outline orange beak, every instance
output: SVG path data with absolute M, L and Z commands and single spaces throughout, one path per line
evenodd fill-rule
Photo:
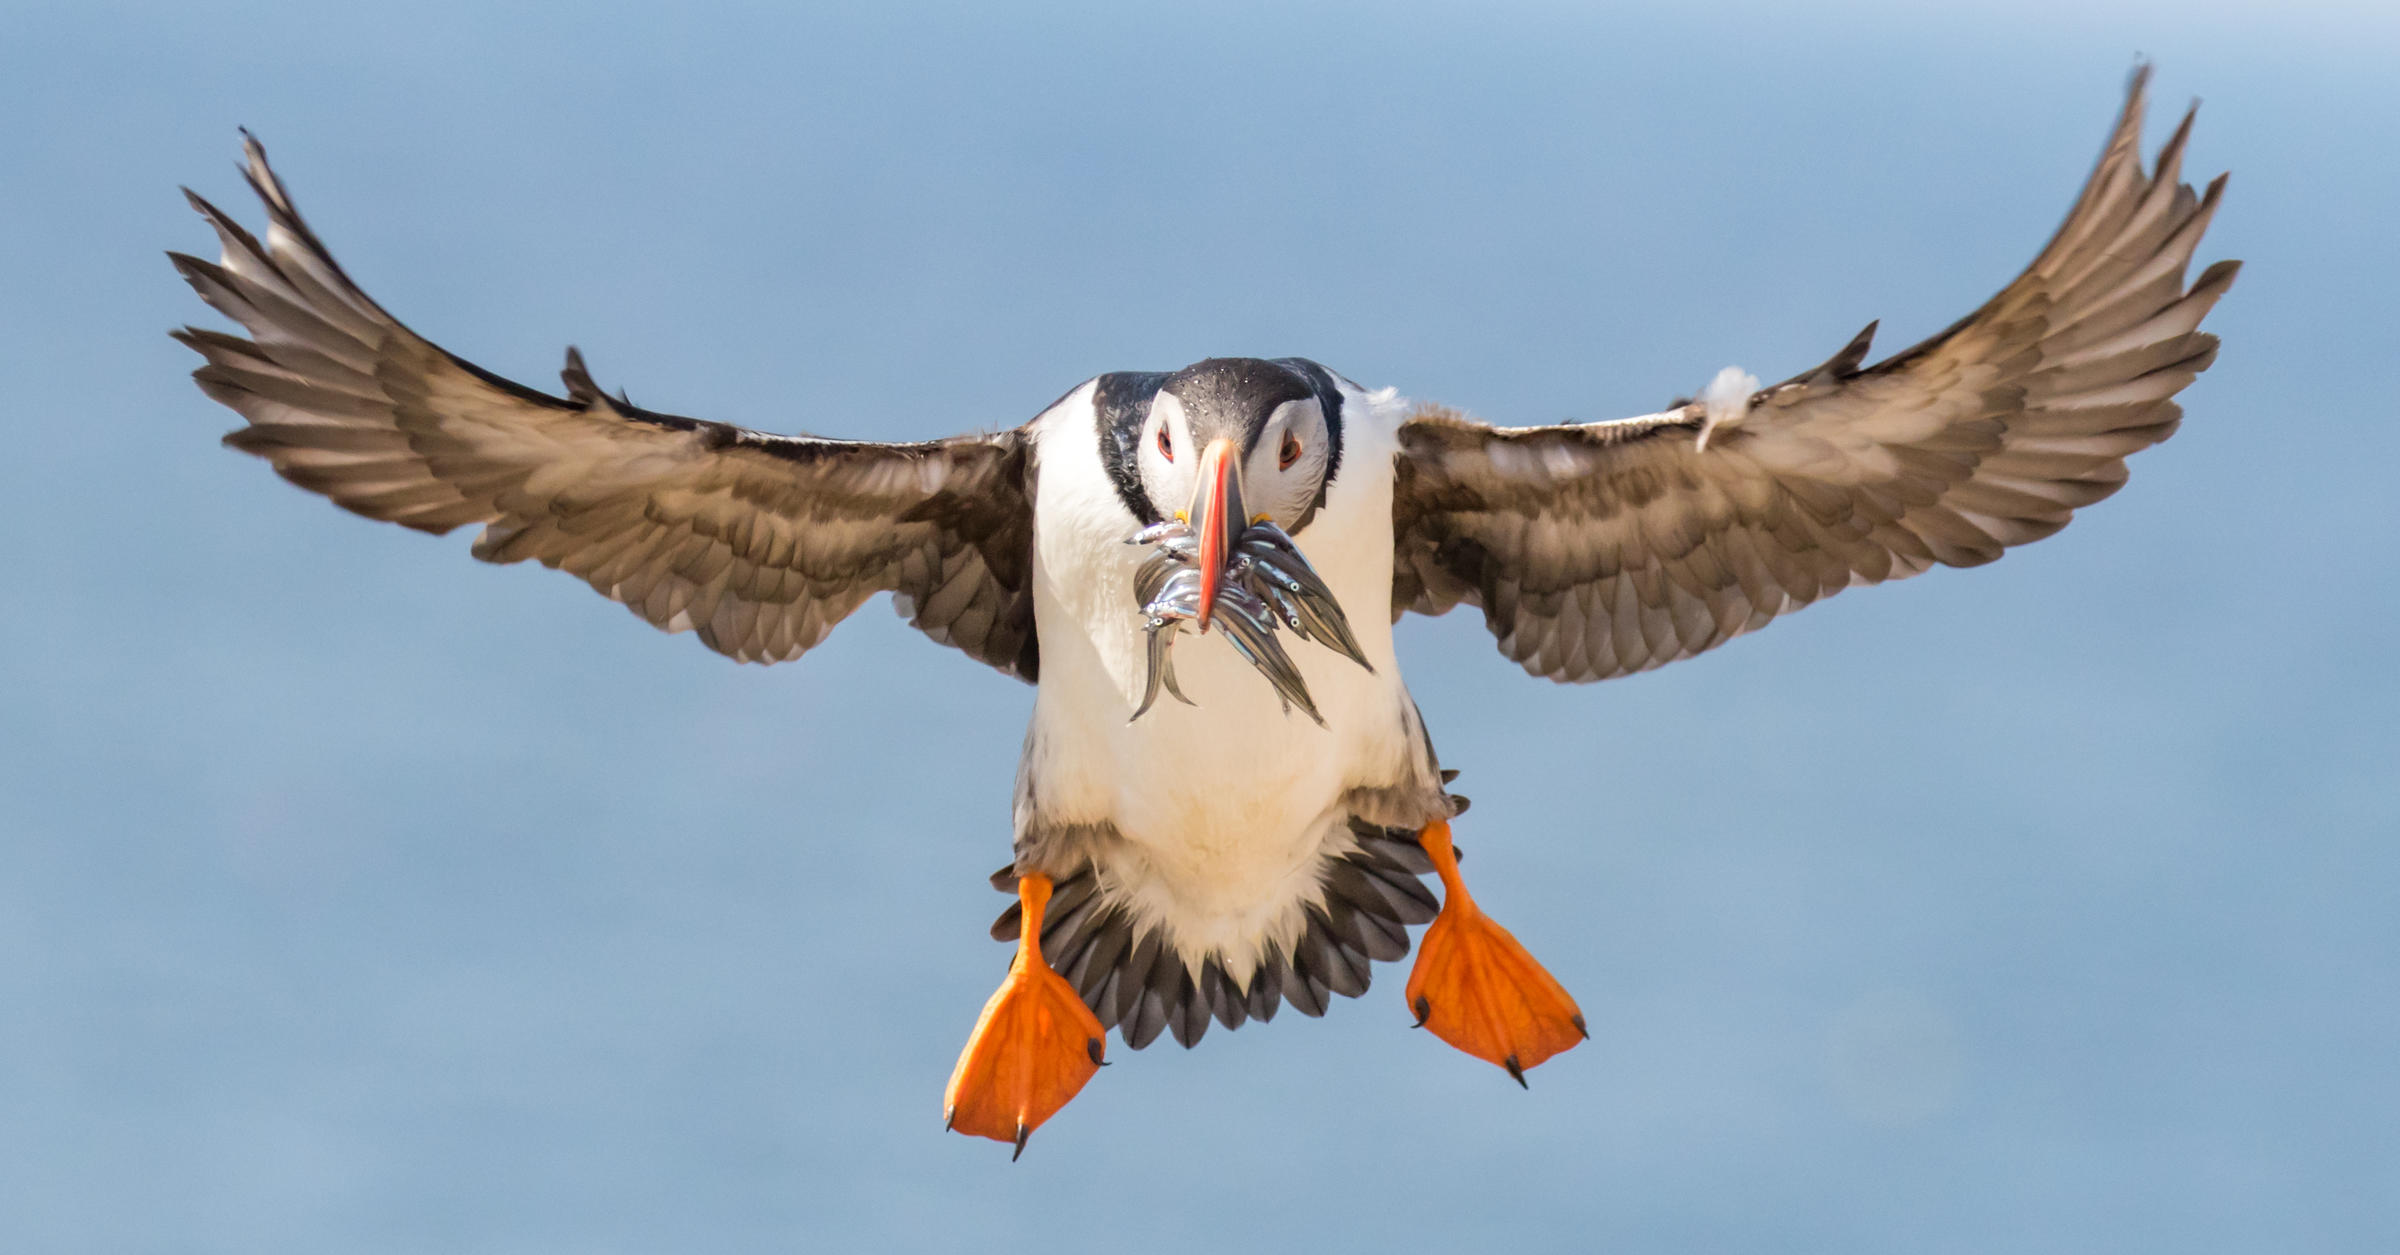
M 1198 565 L 1200 576 L 1199 609 L 1195 627 L 1206 633 L 1213 613 L 1213 605 L 1239 535 L 1248 527 L 1237 448 L 1231 439 L 1220 438 L 1211 442 L 1203 452 L 1198 469 L 1198 483 L 1188 516 L 1188 525 L 1200 538 Z

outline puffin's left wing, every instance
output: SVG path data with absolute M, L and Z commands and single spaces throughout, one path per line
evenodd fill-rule
M 246 171 L 271 220 L 264 245 L 207 201 L 190 197 L 223 241 L 221 263 L 171 253 L 177 268 L 211 306 L 243 325 L 252 339 L 191 327 L 173 334 L 208 360 L 194 374 L 202 389 L 249 420 L 226 443 L 268 460 L 283 477 L 359 514 L 439 534 L 463 524 L 484 524 L 473 555 L 498 563 L 530 559 L 570 572 L 667 632 L 694 631 L 708 646 L 743 662 L 796 659 L 873 593 L 888 591 L 916 627 L 998 669 L 1032 681 L 1038 668 L 1029 589 L 1031 554 L 1028 443 L 1021 430 L 901 445 L 775 435 L 649 411 L 602 394 L 570 348 L 562 399 L 505 380 L 451 355 L 409 330 L 356 288 L 302 220 L 253 140 Z
M 2212 362 L 2217 340 L 2196 328 L 2236 275 L 2238 262 L 2213 264 L 2187 290 L 2183 274 L 2219 200 L 2222 176 L 2201 197 L 2177 180 L 2189 114 L 2146 175 L 2138 152 L 2147 69 L 2136 73 L 2125 109 L 2095 171 L 2059 233 L 2028 270 L 1976 313 L 1928 341 L 1863 371 L 1872 325 L 1825 365 L 1770 389 L 1729 371 L 1699 401 L 1639 419 L 1548 427 L 1496 428 L 1435 408 L 1403 424 L 1395 496 L 1395 617 L 1409 610 L 1436 615 L 1463 601 L 1481 606 L 1503 653 L 1537 675 L 1575 683 L 1608 678 L 1691 656 L 1846 587 L 1911 576 L 1938 564 L 1972 567 L 2053 532 L 2126 481 L 2125 456 L 2171 435 L 2181 414 L 2172 398 Z

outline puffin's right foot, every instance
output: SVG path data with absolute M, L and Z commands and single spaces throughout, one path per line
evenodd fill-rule
M 1006 977 L 984 1009 L 956 1066 L 945 1093 L 945 1128 L 1012 1144 L 1020 1156 L 1029 1135 L 1075 1096 L 1103 1062 L 1105 1028 L 1070 985 L 1048 966 L 1039 949 L 1043 915 L 1052 890 L 1050 877 L 1037 874 L 1020 877 L 1018 888 L 1022 910 L 1018 950 Z
M 1443 884 L 1444 896 L 1439 915 L 1423 937 L 1404 993 L 1416 1022 L 1452 1046 L 1503 1068 L 1522 1086 L 1525 1071 L 1589 1038 L 1579 1007 L 1560 985 L 1507 930 L 1482 915 L 1462 883 L 1447 821 L 1435 821 L 1419 834 Z

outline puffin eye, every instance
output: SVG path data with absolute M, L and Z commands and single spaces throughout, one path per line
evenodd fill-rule
M 1279 469 L 1288 470 L 1302 455 L 1302 446 L 1296 436 L 1287 432 L 1284 436 L 1279 451 Z
M 1163 424 L 1157 429 L 1156 443 L 1159 453 L 1170 463 L 1174 461 L 1174 451 L 1169 432 Z

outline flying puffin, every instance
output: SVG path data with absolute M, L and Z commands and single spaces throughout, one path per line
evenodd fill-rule
M 183 278 L 249 337 L 189 326 L 172 334 L 200 355 L 199 388 L 246 419 L 225 441 L 352 512 L 437 534 L 476 524 L 475 558 L 562 568 L 654 624 L 747 663 L 798 659 L 874 593 L 935 640 L 1038 688 L 1013 799 L 1013 859 L 992 880 L 1016 898 L 992 931 L 1016 945 L 1014 962 L 974 1027 L 944 1096 L 948 1127 L 1016 1145 L 1074 1096 L 1102 1062 L 1108 1029 L 1135 1050 L 1170 1032 L 1178 1042 L 1366 992 L 1373 962 L 1404 958 L 1413 925 L 1428 924 L 1403 996 L 1417 1024 L 1516 1077 L 1588 1035 L 1575 1000 L 1467 895 L 1448 826 L 1460 810 L 1392 647 L 1397 617 L 1477 606 L 1505 656 L 1555 682 L 1595 682 L 1695 655 L 1845 588 L 1985 562 L 2052 533 L 2126 482 L 2125 458 L 2177 429 L 2177 394 L 2212 362 L 2217 341 L 2197 327 L 2234 280 L 2238 262 L 2184 274 L 2223 190 L 2179 183 L 2189 113 L 2147 173 L 2139 155 L 2145 68 L 2063 227 L 2019 278 L 1947 331 L 1868 366 L 1872 324 L 1822 364 L 1767 388 L 1736 368 L 1662 412 L 1613 421 L 1503 428 L 1362 385 L 1306 359 L 1210 358 L 1173 371 L 1104 373 L 1011 430 L 908 444 L 776 435 L 650 410 L 602 392 L 571 348 L 557 396 L 498 377 L 418 337 L 356 287 L 301 217 L 255 141 L 245 136 L 246 176 L 270 223 L 264 241 L 186 190 L 223 244 L 219 262 L 170 253 Z

